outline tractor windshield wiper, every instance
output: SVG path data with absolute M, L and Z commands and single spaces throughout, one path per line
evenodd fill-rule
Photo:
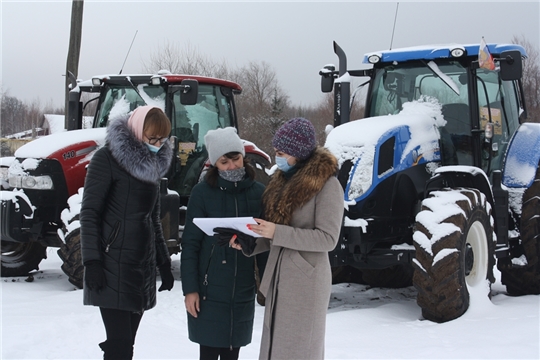
M 456 83 L 448 76 L 440 70 L 440 69 L 434 61 L 430 61 L 426 63 L 422 61 L 433 73 L 435 75 L 441 79 L 445 84 L 459 96 L 460 94 L 459 89 Z
M 134 85 L 129 76 L 128 77 L 127 75 L 126 80 L 132 88 L 137 94 L 139 97 L 144 103 L 144 105 L 148 105 L 147 103 L 135 85 Z

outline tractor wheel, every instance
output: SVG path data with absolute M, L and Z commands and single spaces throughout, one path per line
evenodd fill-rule
M 510 261 L 503 263 L 500 259 L 497 266 L 501 272 L 501 281 L 506 287 L 509 294 L 514 296 L 532 294 L 540 294 L 540 166 L 539 166 L 534 180 L 531 186 L 525 190 L 522 200 L 522 208 L 519 229 L 522 250 L 526 260 L 526 264 L 521 266 L 513 266 Z
M 68 277 L 69 282 L 79 288 L 83 288 L 83 279 L 84 267 L 82 263 L 82 258 L 80 240 L 80 226 L 79 219 L 80 205 L 82 201 L 83 188 L 80 188 L 79 191 L 68 199 L 68 208 L 64 209 L 61 216 L 64 223 L 62 230 L 65 235 L 63 243 L 57 253 L 63 262 L 61 268 Z
M 246 153 L 246 157 L 249 161 L 255 171 L 255 180 L 260 182 L 265 185 L 267 185 L 271 177 L 266 173 L 266 168 L 270 165 L 267 160 L 258 155 L 250 153 Z
M 30 271 L 39 269 L 39 263 L 46 258 L 46 247 L 37 242 L 19 243 L 7 241 L 1 241 L 1 276 L 5 277 L 26 276 Z
M 80 227 L 71 231 L 65 238 L 65 242 L 58 251 L 59 256 L 63 262 L 61 268 L 68 277 L 69 282 L 79 288 L 83 289 L 83 278 L 84 268 L 82 261 L 80 243 Z
M 461 189 L 446 189 L 432 192 L 422 203 L 422 211 L 417 215 L 413 238 L 416 251 L 416 258 L 413 263 L 414 267 L 413 283 L 418 292 L 417 303 L 422 309 L 422 314 L 425 319 L 440 323 L 455 319 L 465 313 L 469 306 L 471 290 L 476 287 L 490 287 L 495 280 L 493 274 L 495 246 L 494 240 L 493 219 L 490 205 L 487 201 L 485 195 L 476 189 L 459 188 Z
M 362 270 L 362 274 L 364 283 L 373 287 L 400 288 L 411 286 L 414 270 L 411 265 L 396 265 L 391 267 L 383 269 L 366 269 Z

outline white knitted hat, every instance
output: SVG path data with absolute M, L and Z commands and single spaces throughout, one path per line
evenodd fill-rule
M 230 152 L 238 152 L 245 156 L 245 151 L 244 146 L 239 136 L 238 136 L 236 128 L 232 127 L 227 127 L 208 131 L 204 138 L 209 157 L 210 163 L 214 166 L 220 157 Z

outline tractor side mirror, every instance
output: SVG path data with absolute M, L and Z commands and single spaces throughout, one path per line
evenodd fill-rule
M 181 90 L 180 97 L 180 103 L 183 105 L 193 105 L 197 103 L 198 95 L 198 81 L 191 79 L 183 79 L 180 86 L 181 87 L 180 92 Z
M 326 65 L 319 73 L 320 76 L 321 74 L 321 91 L 324 93 L 328 93 L 333 91 L 334 83 L 334 76 L 333 72 L 335 71 L 335 66 L 331 65 Z
M 510 51 L 505 51 L 501 53 L 501 57 L 499 59 L 501 79 L 507 81 L 517 80 L 521 79 L 522 75 L 522 59 L 520 51 L 516 50 Z

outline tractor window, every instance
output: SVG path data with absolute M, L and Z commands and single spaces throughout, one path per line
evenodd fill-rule
M 181 105 L 180 100 L 180 92 L 175 92 L 173 97 L 171 113 L 172 133 L 178 140 L 178 153 L 176 158 L 177 166 L 177 172 L 173 174 L 168 187 L 175 190 L 181 195 L 189 195 L 193 186 L 197 183 L 207 157 L 207 153 L 204 143 L 204 137 L 209 130 L 234 126 L 231 99 L 223 95 L 219 86 L 204 84 L 199 84 L 198 97 L 196 105 Z
M 232 110 L 230 100 L 222 94 L 218 86 L 199 84 L 199 91 L 197 103 L 194 105 L 182 105 L 180 102 L 180 92 L 175 92 L 173 100 L 173 108 L 171 112 L 172 120 L 172 135 L 176 136 L 180 142 L 193 142 L 198 150 L 201 150 L 204 144 L 204 137 L 209 130 L 226 127 L 234 126 L 232 119 Z
M 436 66 L 429 67 L 425 62 L 418 61 L 404 64 L 395 64 L 377 70 L 373 84 L 371 102 L 369 110 L 369 116 L 376 116 L 400 113 L 403 103 L 416 100 L 423 96 L 427 96 L 437 98 L 442 107 L 442 113 L 447 123 L 441 130 L 441 143 L 444 164 L 473 165 L 471 122 L 468 101 L 467 71 L 459 62 L 453 61 L 438 62 Z
M 503 158 L 512 134 L 519 125 L 519 107 L 516 93 L 516 89 L 513 82 L 500 80 L 498 75 L 499 73 L 495 71 L 480 70 L 477 72 L 478 82 L 478 92 L 480 127 L 484 130 L 486 122 L 490 121 L 494 123 L 494 135 L 490 146 L 484 148 L 482 160 L 482 167 L 490 172 L 494 170 L 502 169 L 502 164 Z
M 150 105 L 165 109 L 165 93 L 163 87 L 159 86 L 141 85 L 137 86 L 137 91 L 130 86 L 106 85 L 107 87 L 102 96 L 101 104 L 95 118 L 94 127 L 103 127 L 107 126 L 110 119 L 125 115 L 129 113 L 139 106 L 146 105 Z

